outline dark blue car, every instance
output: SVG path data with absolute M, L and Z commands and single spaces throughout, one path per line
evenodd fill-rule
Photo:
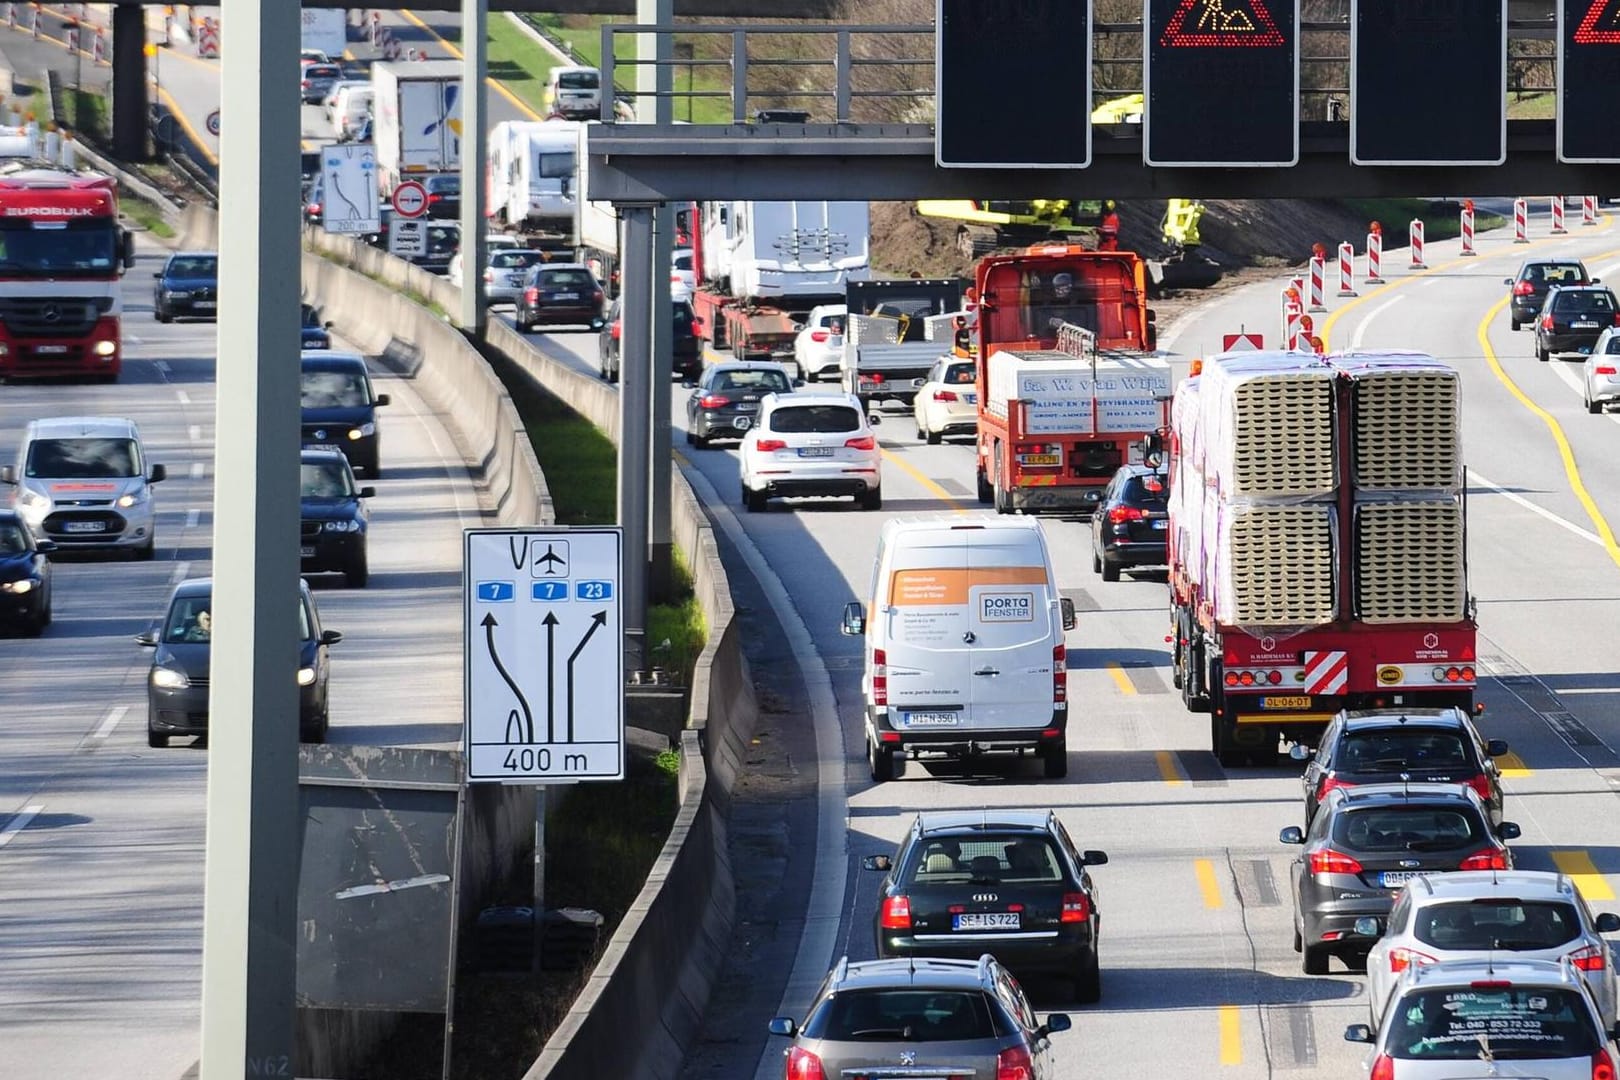
M 369 525 L 369 515 L 364 501 L 374 495 L 374 487 L 357 487 L 349 461 L 338 451 L 305 450 L 301 454 L 300 494 L 301 516 L 301 574 L 342 573 L 350 588 L 364 588 L 368 581 L 367 536 Z
M 177 317 L 197 317 L 211 320 L 217 317 L 218 291 L 218 254 L 213 252 L 178 252 L 170 256 L 162 270 L 153 275 L 157 280 L 154 297 L 154 313 L 159 322 L 170 323 Z
M 301 445 L 303 449 L 336 450 L 344 454 L 353 469 L 371 478 L 380 477 L 380 432 L 377 424 L 376 409 L 389 404 L 389 395 L 374 393 L 364 357 L 357 354 L 324 350 L 309 350 L 301 353 Z
M 301 350 L 327 350 L 331 348 L 330 328 L 334 325 L 329 321 L 323 321 L 317 308 L 309 304 L 301 304 Z
M 51 621 L 51 568 L 47 554 L 56 547 L 51 540 L 35 540 L 28 526 L 14 510 L 0 510 L 0 623 L 19 627 L 30 636 L 38 636 Z

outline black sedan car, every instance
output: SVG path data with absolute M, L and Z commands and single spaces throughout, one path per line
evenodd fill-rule
M 792 379 L 782 365 L 770 362 L 729 362 L 711 366 L 697 382 L 688 381 L 682 384 L 692 390 L 686 405 L 686 440 L 689 445 L 708 447 L 714 438 L 742 438 L 757 418 L 760 400 L 765 394 L 790 392 L 804 381 Z
M 218 288 L 218 255 L 214 252 L 177 252 L 170 256 L 162 270 L 153 274 L 157 281 L 154 296 L 154 315 L 161 323 L 172 323 L 176 317 L 198 317 L 212 320 L 217 318 Z
M 1101 990 L 1098 939 L 1100 920 L 1096 891 L 1086 868 L 1107 863 L 1105 852 L 1078 850 L 1053 811 L 1003 810 L 919 814 L 894 856 L 870 856 L 862 861 L 867 869 L 887 872 L 874 921 L 878 957 L 969 959 L 988 953 L 1016 974 L 1034 972 L 1058 975 L 1073 981 L 1080 1001 L 1097 1001 Z
M 17 627 L 30 636 L 38 636 L 51 621 L 51 565 L 47 554 L 56 549 L 53 540 L 36 540 L 21 517 L 12 509 L 0 510 L 0 624 Z
M 594 329 L 602 328 L 605 293 L 589 268 L 581 264 L 542 264 L 531 269 L 526 285 L 517 300 L 516 321 L 519 329 L 532 332 L 542 325 L 561 324 L 582 324 Z
M 1493 828 L 1486 807 L 1475 790 L 1462 785 L 1412 782 L 1339 788 L 1329 791 L 1308 831 L 1291 825 L 1279 833 L 1281 843 L 1302 846 L 1289 877 L 1295 907 L 1294 942 L 1306 974 L 1326 975 L 1330 956 L 1337 955 L 1348 964 L 1363 964 L 1370 942 L 1353 934 L 1357 918 L 1388 916 L 1396 893 L 1411 877 L 1447 871 L 1513 869 L 1513 858 L 1505 842 L 1520 836 L 1519 825 L 1507 821 Z
M 1579 286 L 1598 283 L 1598 279 L 1592 279 L 1582 261 L 1569 259 L 1534 259 L 1523 262 L 1513 277 L 1504 279 L 1504 283 L 1510 287 L 1510 315 L 1511 329 L 1516 331 L 1536 319 L 1550 290 L 1555 287 Z
M 1465 784 L 1475 790 L 1487 806 L 1492 823 L 1500 823 L 1504 811 L 1499 769 L 1494 760 L 1510 749 L 1504 739 L 1485 740 L 1464 710 L 1453 708 L 1395 708 L 1338 712 L 1323 732 L 1315 752 L 1297 745 L 1291 756 L 1308 762 L 1302 777 L 1305 825 L 1309 826 L 1328 791 L 1361 785 L 1398 782 L 1404 777 L 1410 781 Z
M 453 172 L 428 176 L 422 181 L 427 194 L 426 216 L 435 219 L 458 219 L 460 215 L 461 177 Z
M 166 747 L 171 736 L 206 736 L 208 729 L 212 618 L 211 613 L 211 578 L 183 580 L 173 591 L 161 628 L 135 636 L 136 643 L 156 650 L 148 678 L 148 744 L 154 748 Z M 299 716 L 299 739 L 304 742 L 324 742 L 328 730 L 329 646 L 342 641 L 341 632 L 323 629 L 309 585 L 300 579 Z
M 1126 465 L 1119 469 L 1105 490 L 1091 518 L 1093 570 L 1101 574 L 1104 581 L 1118 581 L 1124 567 L 1161 566 L 1167 565 L 1168 475 L 1164 469 L 1140 465 Z
M 357 487 L 348 459 L 338 451 L 306 450 L 301 452 L 300 493 L 301 519 L 300 573 L 342 573 L 350 588 L 364 588 L 369 580 L 367 549 L 369 517 L 365 501 L 375 495 L 374 487 Z
M 1590 354 L 1598 338 L 1605 329 L 1620 325 L 1620 303 L 1611 290 L 1604 286 L 1556 287 L 1549 292 L 1535 324 L 1537 360 L 1547 362 L 1555 354 Z
M 330 321 L 323 321 L 319 309 L 309 304 L 301 304 L 301 348 L 308 350 L 328 350 L 331 346 L 330 331 L 334 324 Z
M 696 317 L 690 301 L 675 299 L 672 303 L 673 314 L 672 339 L 673 373 L 683 380 L 696 380 L 703 371 L 702 349 L 695 328 Z M 614 300 L 608 310 L 599 334 L 599 370 L 603 379 L 612 382 L 619 381 L 622 316 L 622 298 Z
M 322 350 L 309 350 L 301 353 L 301 415 L 302 449 L 339 451 L 347 457 L 352 467 L 371 478 L 380 477 L 380 433 L 377 423 L 376 409 L 390 404 L 389 394 L 375 394 L 363 356 L 356 354 Z

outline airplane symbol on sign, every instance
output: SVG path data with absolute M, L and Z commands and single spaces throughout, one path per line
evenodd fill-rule
M 566 554 L 559 555 L 555 549 L 555 545 L 548 543 L 546 552 L 537 558 L 536 565 L 544 569 L 542 571 L 546 576 L 567 575 L 567 563 Z

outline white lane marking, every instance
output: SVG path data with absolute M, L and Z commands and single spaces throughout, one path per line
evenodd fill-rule
M 200 517 L 200 508 L 191 508 L 187 510 L 186 521 L 186 528 L 192 528 L 198 525 Z
M 185 579 L 189 571 L 189 563 L 185 561 L 177 561 L 174 566 L 171 576 L 171 583 L 177 583 Z
M 194 479 L 200 479 L 205 475 L 206 467 L 205 463 L 200 462 L 193 462 L 190 468 L 190 476 Z
M 192 403 L 188 393 L 183 390 L 177 390 L 176 395 L 179 402 L 183 405 Z
M 155 367 L 160 374 L 167 376 L 172 370 L 167 361 L 161 360 L 155 361 Z
M 202 430 L 200 425 L 190 425 L 188 428 L 188 438 L 193 442 L 201 441 Z
M 1556 376 L 1573 390 L 1577 396 L 1584 401 L 1586 396 L 1585 377 L 1585 368 L 1583 360 L 1578 376 L 1570 363 L 1553 357 L 1549 362 Z M 1620 424 L 1620 414 L 1605 411 L 1599 415 L 1616 424 Z
M 96 739 L 104 739 L 109 736 L 129 710 L 128 705 L 121 705 L 110 708 L 105 718 L 91 736 Z
M 1579 537 L 1599 546 L 1604 546 L 1603 540 L 1595 534 L 1556 514 L 1489 480 L 1470 467 L 1467 471 L 1473 482 L 1485 487 L 1530 511 L 1569 531 Z
M 1561 696 L 1569 694 L 1579 695 L 1584 694 L 1620 694 L 1620 687 L 1562 687 L 1557 689 L 1557 694 Z
M 1419 282 L 1416 287 L 1421 288 L 1431 287 L 1441 279 L 1433 276 L 1428 276 Z
M 435 873 L 415 876 L 411 878 L 352 887 L 335 892 L 334 898 L 340 900 L 369 896 L 382 893 L 397 892 L 407 889 L 450 882 L 451 878 L 447 874 Z
M 0 847 L 4 847 L 8 843 L 30 823 L 44 808 L 42 804 L 33 804 L 25 807 L 14 815 L 10 821 L 0 830 Z
M 1404 299 L 1404 294 L 1397 294 L 1368 313 L 1358 325 L 1352 339 L 1352 349 L 1361 349 L 1363 342 L 1364 336 L 1371 323 L 1382 313 Z

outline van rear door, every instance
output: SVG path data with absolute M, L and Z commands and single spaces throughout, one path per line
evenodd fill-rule
M 970 587 L 967 613 L 970 632 L 969 697 L 974 730 L 1044 728 L 1052 721 L 1054 646 L 1062 641 L 1053 633 L 1052 586 L 1040 547 L 1028 533 L 1010 535 L 1005 543 L 990 542 L 990 535 L 968 548 Z
M 964 637 L 969 631 L 967 552 L 960 533 L 945 529 L 906 535 L 894 554 L 885 594 L 876 598 L 885 631 L 873 645 L 885 651 L 888 697 L 891 723 L 898 730 L 949 730 L 968 723 L 968 679 Z

